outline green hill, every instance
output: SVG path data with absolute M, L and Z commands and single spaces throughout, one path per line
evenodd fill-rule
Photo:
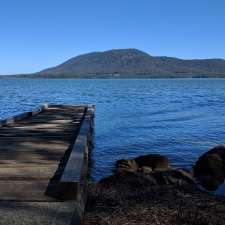
M 25 75 L 20 75 L 23 77 L 62 78 L 133 78 L 146 78 L 189 77 L 225 77 L 225 60 L 221 59 L 184 60 L 179 58 L 165 57 L 155 57 L 136 49 L 118 49 L 116 50 L 112 50 L 101 52 L 96 52 L 80 55 L 70 59 L 67 61 L 55 67 L 49 68 L 33 74 Z

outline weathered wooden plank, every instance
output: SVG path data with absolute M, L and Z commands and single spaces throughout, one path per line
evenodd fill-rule
M 4 129 L 0 129 L 0 134 L 15 133 L 28 133 L 26 132 L 33 133 L 37 133 L 48 134 L 48 133 L 52 134 L 56 133 L 55 134 L 61 133 L 63 135 L 65 133 L 70 133 L 72 134 L 74 130 L 79 129 L 79 126 L 74 125 L 76 126 L 72 127 L 65 127 L 64 129 L 58 128 L 45 129 L 41 128 L 30 128 L 28 127 L 24 129 L 20 128 L 14 129 L 15 128 L 9 129 L 11 128 Z
M 82 123 L 79 134 L 76 139 L 73 147 L 68 161 L 63 175 L 61 181 L 64 182 L 78 182 L 80 179 L 80 174 L 83 162 L 84 153 L 87 143 L 87 137 L 90 127 L 89 120 L 85 115 L 85 117 Z
M 13 116 L 4 120 L 1 120 L 0 123 L 0 127 L 5 126 L 11 125 L 18 121 L 24 120 L 25 119 L 33 115 L 36 115 L 45 110 L 48 108 L 48 104 L 44 104 L 37 108 L 32 111 L 28 112 L 25 112 L 18 115 Z
M 67 186 L 67 196 L 65 196 L 69 199 L 77 199 L 77 190 L 79 189 L 83 167 L 84 166 L 85 158 L 86 154 L 88 150 L 88 139 L 91 129 L 91 122 L 92 112 L 93 114 L 92 108 L 88 108 L 86 112 L 78 135 L 73 146 L 69 159 L 67 162 L 66 166 L 60 181 L 61 184 Z
M 37 115 L 37 117 L 41 116 L 42 115 L 55 115 L 53 116 L 57 115 L 72 116 L 82 116 L 82 115 L 84 111 L 84 109 L 77 111 L 79 110 L 61 110 L 60 112 L 60 109 L 51 110 L 50 107 L 47 111 L 46 109 L 43 113 Z
M 18 201 L 2 201 L 0 205 L 0 225 L 79 225 L 74 221 L 74 212 L 76 208 L 77 203 L 73 201 L 61 202 L 55 202 L 49 201 L 51 202 Z
M 63 133 L 63 136 L 62 133 L 58 132 L 58 134 L 52 134 L 50 133 L 44 134 L 41 132 L 32 132 L 22 133 L 16 132 L 18 133 L 7 133 L 1 134 L 0 132 L 0 139 L 3 138 L 12 138 L 16 139 L 33 137 L 37 137 L 37 139 L 42 138 L 43 142 L 44 141 L 47 139 L 54 139 L 67 141 L 71 141 L 71 140 L 75 136 L 71 135 L 71 132 Z M 65 134 L 65 138 L 64 136 Z
M 19 124 L 27 124 L 31 123 L 33 124 L 38 123 L 42 124 L 40 123 L 47 124 L 57 124 L 55 125 L 60 124 L 58 125 L 62 124 L 66 124 L 70 123 L 75 124 L 73 123 L 78 123 L 81 121 L 79 120 L 76 122 L 74 122 L 74 119 L 54 119 L 48 118 L 50 119 L 46 118 L 40 118 L 36 117 L 38 118 L 31 118 L 20 122 Z
M 56 118 L 49 116 L 42 116 L 44 117 L 29 118 L 29 119 L 18 122 L 17 124 L 27 124 L 31 123 L 33 124 L 37 123 L 52 124 L 60 125 L 61 124 L 69 124 L 77 122 L 77 123 L 81 121 L 81 118 L 71 118 L 73 117 L 66 118 L 64 117 L 60 118 Z
M 65 153 L 65 151 L 69 149 L 70 144 L 69 143 L 67 148 L 61 148 L 55 149 L 50 146 L 49 146 L 48 150 L 47 148 L 43 148 L 42 149 L 41 144 L 34 148 L 32 147 L 18 147 L 16 151 L 13 146 L 7 146 L 1 149 L 0 151 L 0 160 L 5 158 L 1 158 L 8 154 L 9 157 L 14 157 L 18 156 L 22 157 L 23 154 L 31 156 L 32 154 L 34 155 L 46 157 L 46 156 L 51 155 L 54 157 L 56 155 L 61 155 Z M 58 147 L 57 144 L 56 146 Z
M 0 128 L 0 134 L 9 133 L 18 133 L 16 132 L 20 133 L 33 132 L 40 132 L 42 133 L 53 132 L 57 134 L 58 131 L 58 133 L 61 132 L 71 132 L 71 130 L 74 130 L 79 129 L 80 123 L 78 124 L 74 124 L 74 126 L 72 127 L 67 127 L 65 124 L 64 129 L 58 129 L 60 128 L 54 129 L 56 128 L 52 129 L 33 129 L 28 127 L 27 129 L 16 129 L 9 127 Z M 46 132 L 43 132 L 44 131 Z
M 46 195 L 46 190 L 48 186 L 51 186 L 52 196 L 58 196 L 54 193 L 57 193 L 58 186 L 58 182 L 53 182 L 49 185 L 49 179 L 45 180 L 41 180 L 23 181 L 19 180 L 14 181 L 10 180 L 11 181 L 4 180 L 0 180 L 0 197 L 1 201 L 8 201 L 6 200 L 15 201 L 57 201 L 49 195 Z
M 76 109 L 87 107 L 90 105 L 88 104 L 79 104 L 81 105 L 77 104 L 74 105 L 72 104 L 67 105 L 63 104 L 57 104 L 51 103 L 53 104 L 49 104 L 49 108 L 55 108 L 59 107 L 58 108 L 68 109 L 72 109 L 76 108 L 74 109 L 78 108 Z
M 0 166 L 0 180 L 24 180 L 28 181 L 29 180 L 41 180 L 46 179 L 44 180 L 50 179 L 52 178 L 56 171 L 58 166 L 57 164 L 55 165 L 48 165 L 42 166 L 44 165 L 32 166 L 34 165 L 29 166 L 25 165 L 25 166 L 9 167 L 2 167 L 1 163 Z M 58 173 L 60 172 L 59 170 Z
M 10 164 L 1 164 L 0 162 L 0 169 L 9 168 L 27 168 L 27 169 L 31 168 L 31 167 L 35 169 L 36 167 L 37 171 L 39 167 L 48 167 L 48 164 L 47 166 L 46 161 L 43 162 L 46 162 L 42 164 L 40 163 L 23 163 L 14 161 L 14 163 Z M 56 167 L 54 168 L 58 167 L 58 164 L 53 163 L 49 163 L 49 167 Z
M 55 128 L 57 129 L 30 129 L 29 128 L 27 129 L 21 130 L 23 129 L 17 129 L 16 128 L 15 133 L 19 133 L 21 134 L 26 132 L 27 134 L 27 132 L 32 134 L 33 133 L 40 134 L 40 133 L 48 135 L 50 135 L 54 136 L 54 134 L 61 134 L 61 136 L 65 135 L 69 133 L 70 134 L 79 129 L 79 127 L 74 127 L 74 129 L 70 128 L 64 129 L 66 130 L 59 129 Z M 3 134 L 5 133 L 0 131 L 0 133 L 4 133 Z M 6 133 L 7 135 L 7 132 Z
M 10 138 L 0 138 L 0 146 L 1 144 L 0 152 L 1 152 L 7 149 L 19 152 L 19 151 L 32 150 L 43 150 L 48 151 L 57 150 L 61 151 L 61 150 L 65 151 L 70 145 L 70 143 L 68 141 L 56 139 L 50 139 L 52 138 L 47 139 L 34 137 L 27 137 L 23 138 L 14 137 Z
M 29 129 L 59 129 L 64 130 L 65 126 L 67 128 L 73 128 L 74 126 L 74 124 L 69 124 L 71 123 L 65 124 L 56 124 L 48 123 L 50 124 L 44 123 L 32 123 L 32 122 L 28 124 L 15 124 L 13 127 L 13 129 L 20 129 L 24 130 Z
M 14 160 L 1 160 L 0 163 L 0 168 L 7 168 L 16 167 L 14 168 L 25 167 L 23 168 L 28 167 L 26 168 L 30 167 L 47 166 L 58 165 L 58 162 L 54 161 L 41 160 L 29 161 L 24 161 L 20 160 L 22 161 Z
M 50 139 L 59 140 L 56 138 L 60 138 L 62 139 L 64 138 L 65 142 L 69 137 L 73 137 L 72 132 L 68 131 L 68 130 L 64 132 L 65 131 L 59 132 L 61 131 L 53 132 L 49 132 L 33 131 L 26 130 L 26 131 L 22 132 L 24 131 L 6 132 L 1 132 L 0 130 L 0 141 L 1 143 L 1 139 L 9 139 L 9 140 L 14 138 L 15 140 L 17 139 L 21 139 L 22 141 L 22 137 L 24 139 L 35 138 L 36 136 L 37 140 L 38 140 L 42 138 L 43 140 L 43 141 L 47 139 L 52 140 Z
M 52 124 L 58 125 L 62 125 L 69 124 L 67 125 L 78 123 L 80 122 L 82 118 L 65 117 L 63 116 L 58 117 L 48 116 L 39 116 L 41 117 L 33 118 L 29 118 L 29 119 L 17 122 L 14 124 L 6 126 L 8 127 L 12 127 L 14 126 L 34 124 L 34 125 L 38 123 L 47 124 L 53 125 Z M 4 126 L 1 128 L 5 128 Z
M 4 163 L 7 161 L 8 164 L 10 160 L 11 161 L 14 161 L 26 163 L 31 163 L 43 161 L 50 162 L 54 162 L 57 164 L 63 156 L 62 154 L 48 154 L 44 155 L 43 153 L 38 155 L 39 154 L 22 153 L 16 154 L 18 153 L 12 152 L 14 153 L 0 154 L 0 163 Z
M 36 116 L 38 117 L 42 115 L 60 115 L 71 116 L 75 115 L 77 116 L 81 115 L 84 111 L 84 108 L 80 110 L 64 110 L 56 109 L 52 109 L 48 108 L 50 109 L 46 110 Z

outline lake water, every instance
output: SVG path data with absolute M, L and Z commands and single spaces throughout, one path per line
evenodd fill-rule
M 73 79 L 63 80 L 59 79 L 55 80 L 41 79 L 17 79 L 13 80 L 0 80 L 0 118 L 2 119 L 31 109 L 36 106 L 45 102 L 54 103 L 70 104 L 91 103 L 96 105 L 95 130 L 94 146 L 92 159 L 94 160 L 92 175 L 93 179 L 97 180 L 105 176 L 110 174 L 116 160 L 123 158 L 127 158 L 150 153 L 159 153 L 167 156 L 171 161 L 174 166 L 179 166 L 190 168 L 200 155 L 215 145 L 225 143 L 225 79 L 174 79 L 152 80 L 79 80 Z M 225 190 L 222 186 L 220 190 Z

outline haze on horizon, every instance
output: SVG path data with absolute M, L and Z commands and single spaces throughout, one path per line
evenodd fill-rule
M 99 0 L 94 1 L 88 0 L 69 0 L 65 1 L 41 0 L 37 1 L 23 0 L 18 1 L 10 0 L 0 2 L 0 50 L 0 74 L 10 74 L 35 72 L 61 63 L 65 60 L 80 54 L 95 51 L 103 51 L 111 49 L 128 48 L 134 48 L 142 50 L 154 56 L 171 56 L 186 59 L 221 58 L 225 58 L 225 16 L 224 12 L 225 4 L 224 0 L 200 0 L 196 1 L 192 0 L 186 1 L 173 0 L 169 1 L 165 0 L 135 0 L 131 1 L 127 0 L 109 0 L 111 1 Z

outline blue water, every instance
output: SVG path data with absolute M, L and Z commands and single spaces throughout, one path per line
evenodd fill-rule
M 215 145 L 225 143 L 225 79 L 175 79 L 153 80 L 72 80 L 23 79 L 19 80 L 0 80 L 0 118 L 2 119 L 25 111 L 45 102 L 69 104 L 88 103 L 96 104 L 95 131 L 94 147 L 92 158 L 94 161 L 92 172 L 93 179 L 97 180 L 111 173 L 114 162 L 118 159 L 127 158 L 149 153 L 160 153 L 169 157 L 173 165 L 190 168 L 200 155 Z

